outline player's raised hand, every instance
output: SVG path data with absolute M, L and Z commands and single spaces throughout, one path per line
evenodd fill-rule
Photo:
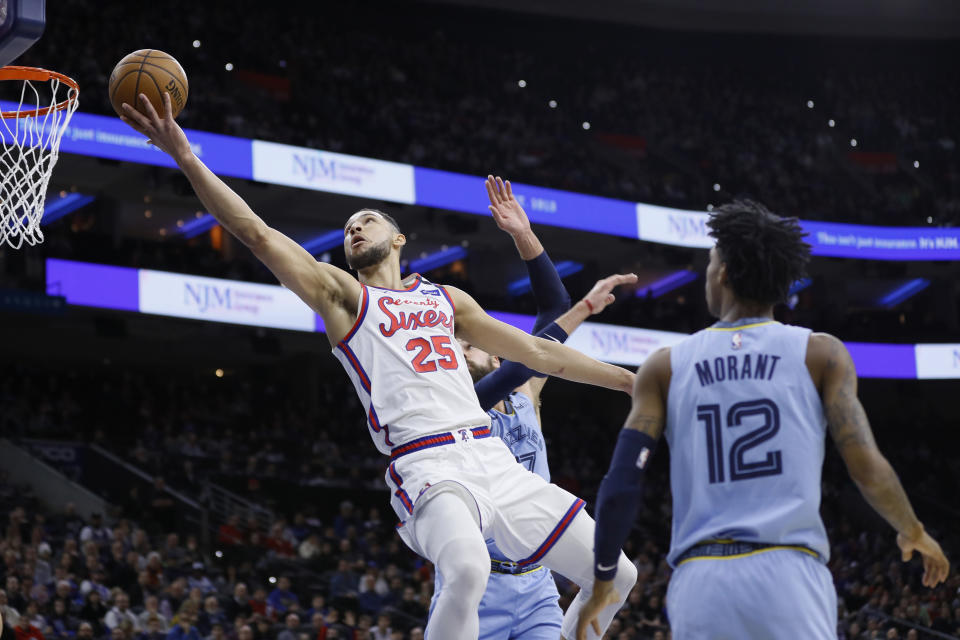
M 902 560 L 907 563 L 912 557 L 915 550 L 921 554 L 924 566 L 924 574 L 922 580 L 923 585 L 931 588 L 936 586 L 947 578 L 949 571 L 950 565 L 940 546 L 925 530 L 921 530 L 921 535 L 913 539 L 908 539 L 902 534 L 898 534 L 897 543 L 901 550 Z
M 591 596 L 581 608 L 577 624 L 576 640 L 587 640 L 588 625 L 592 627 L 598 637 L 603 634 L 598 619 L 600 612 L 608 606 L 620 602 L 620 597 L 613 585 L 613 580 L 607 581 L 595 580 L 594 589 Z
M 614 302 L 616 298 L 612 292 L 615 287 L 623 285 L 636 283 L 638 278 L 636 274 L 630 273 L 628 274 L 615 274 L 607 277 L 596 282 L 592 289 L 585 295 L 583 299 L 587 304 L 592 316 L 601 312 L 610 304 Z
M 122 120 L 136 130 L 147 137 L 149 142 L 168 154 L 178 161 L 192 153 L 188 139 L 173 117 L 170 93 L 164 92 L 163 96 L 164 108 L 164 117 L 159 116 L 147 96 L 141 93 L 138 97 L 145 113 L 140 112 L 128 103 L 123 103 L 122 107 L 123 111 Z
M 498 227 L 514 236 L 530 231 L 530 222 L 524 210 L 513 194 L 511 185 L 509 181 L 504 181 L 499 177 L 488 175 L 485 185 L 490 203 L 489 208 Z

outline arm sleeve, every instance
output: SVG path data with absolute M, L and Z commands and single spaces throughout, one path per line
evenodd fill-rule
M 531 377 L 546 377 L 520 363 L 504 360 L 500 367 L 485 376 L 474 385 L 480 404 L 484 411 L 488 411 L 500 401 L 508 397 L 513 390 L 523 384 Z M 555 323 L 551 323 L 533 335 L 539 337 L 549 339 L 562 343 L 568 338 L 566 332 Z
M 569 309 L 571 305 L 571 300 L 553 263 L 548 256 L 546 250 L 536 257 L 525 262 L 538 311 L 532 333 L 536 334 Z
M 533 330 L 533 335 L 563 343 L 568 337 L 565 331 L 553 321 L 570 308 L 570 297 L 563 285 L 554 265 L 545 250 L 533 259 L 525 261 L 538 311 Z M 483 410 L 487 411 L 500 401 L 508 397 L 511 392 L 532 377 L 546 377 L 521 364 L 504 360 L 498 369 L 488 374 L 474 385 Z

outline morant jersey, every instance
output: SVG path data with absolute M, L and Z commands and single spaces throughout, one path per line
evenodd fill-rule
M 455 429 L 488 425 L 491 419 L 481 408 L 461 349 L 454 335 L 454 306 L 445 289 L 417 275 L 406 289 L 394 290 L 362 284 L 356 322 L 350 331 L 333 349 L 334 356 L 343 364 L 364 406 L 371 435 L 378 450 L 388 456 L 392 449 L 418 437 Z
M 823 563 L 830 557 L 826 532 L 820 516 L 821 478 L 827 424 L 820 398 L 806 367 L 807 344 L 811 331 L 760 317 L 713 325 L 671 347 L 671 380 L 668 394 L 665 436 L 669 444 L 673 518 L 671 544 L 668 560 L 672 566 L 683 552 L 702 541 L 727 539 L 781 545 L 801 545 L 815 551 Z

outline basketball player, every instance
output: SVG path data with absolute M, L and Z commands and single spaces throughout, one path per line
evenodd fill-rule
M 171 114 L 170 95 L 164 94 L 164 118 L 159 117 L 145 95 L 139 95 L 145 114 L 124 103 L 124 120 L 175 160 L 208 210 L 223 227 L 254 252 L 274 275 L 324 319 L 328 339 L 366 407 L 370 433 L 379 451 L 392 457 L 385 479 L 392 492 L 391 504 L 402 520 L 397 532 L 414 551 L 433 562 L 446 580 L 427 627 L 435 640 L 477 639 L 479 624 L 477 610 L 491 569 L 484 536 L 494 537 L 503 553 L 524 567 L 538 562 L 589 590 L 592 580 L 593 521 L 583 510 L 583 501 L 520 466 L 500 439 L 490 437 L 490 419 L 479 405 L 456 335 L 490 353 L 519 362 L 542 373 L 629 392 L 635 375 L 619 367 L 601 363 L 553 341 L 532 336 L 489 317 L 469 295 L 455 288 L 438 286 L 417 275 L 401 279 L 399 254 L 406 241 L 392 217 L 366 208 L 351 215 L 344 228 L 344 250 L 348 262 L 360 278 L 317 260 L 289 238 L 266 225 L 247 204 L 198 159 Z M 629 590 L 637 571 L 621 552 L 616 561 L 621 567 L 617 590 Z M 513 198 L 508 186 L 489 178 L 498 199 Z M 568 611 L 563 624 L 569 639 L 575 631 L 576 617 Z M 601 613 L 601 627 L 608 625 L 619 605 L 614 603 Z
M 492 436 L 502 439 L 516 459 L 528 469 L 549 481 L 550 475 L 540 416 L 540 393 L 547 379 L 519 363 L 499 360 L 479 348 L 461 340 L 460 344 L 481 406 L 490 415 Z M 557 640 L 561 633 L 563 613 L 558 603 L 559 595 L 551 573 L 539 563 L 523 566 L 509 560 L 497 547 L 494 540 L 487 539 L 487 548 L 491 558 L 491 573 L 479 608 L 480 640 Z M 553 264 L 533 231 L 520 203 L 514 198 L 501 200 L 493 190 L 494 184 L 487 183 L 492 215 L 500 228 L 510 234 L 527 269 L 538 311 L 532 333 L 561 343 L 589 316 L 599 313 L 615 300 L 612 291 L 616 286 L 637 281 L 634 274 L 613 275 L 597 282 L 584 298 L 570 308 L 570 298 Z M 434 602 L 442 587 L 443 577 L 437 573 Z
M 895 528 L 904 562 L 919 551 L 924 564 L 923 584 L 931 588 L 947 578 L 950 563 L 915 515 L 894 470 L 876 447 L 865 412 L 857 397 L 857 379 L 853 361 L 843 343 L 832 336 L 774 322 L 773 305 L 785 299 L 791 283 L 803 276 L 810 249 L 796 220 L 777 217 L 761 205 L 746 200 L 719 207 L 709 219 L 710 235 L 716 240 L 706 272 L 706 295 L 709 311 L 720 321 L 674 346 L 656 351 L 638 373 L 631 410 L 598 493 L 594 592 L 578 623 L 578 638 L 584 638 L 598 611 L 619 600 L 614 582 L 620 545 L 625 541 L 638 508 L 645 469 L 663 432 L 670 448 L 673 525 L 668 561 L 675 569 L 668 590 L 667 607 L 674 638 L 836 639 L 837 594 L 826 566 L 830 550 L 819 510 L 825 435 L 829 431 L 853 479 L 871 506 Z

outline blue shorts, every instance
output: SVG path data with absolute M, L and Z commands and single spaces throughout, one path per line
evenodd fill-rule
M 667 595 L 667 610 L 674 640 L 708 639 L 713 640 L 776 640 L 780 639 L 833 640 L 837 638 L 837 595 L 830 572 L 819 560 L 806 553 L 790 549 L 771 549 L 739 557 L 701 557 L 683 561 L 672 574 Z
M 556 640 L 560 637 L 563 615 L 558 603 L 559 595 L 551 572 L 543 566 L 530 572 L 513 575 L 495 572 L 491 572 L 484 595 L 479 606 L 480 635 L 478 640 Z M 435 600 L 442 582 L 438 579 L 434 598 Z

